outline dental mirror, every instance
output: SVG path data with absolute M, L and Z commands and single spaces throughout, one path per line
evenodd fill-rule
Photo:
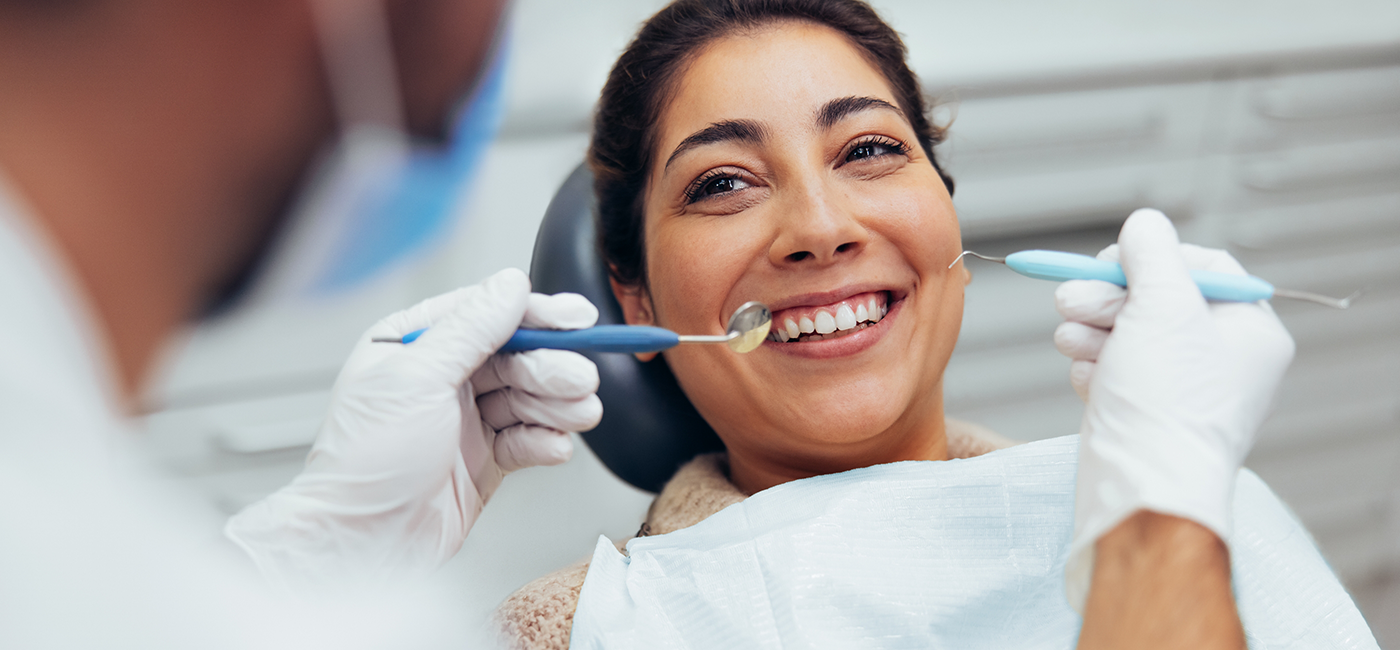
M 754 301 L 744 303 L 738 308 L 728 321 L 727 331 L 726 335 L 679 335 L 679 343 L 702 343 L 725 342 L 734 352 L 742 354 L 752 351 L 762 345 L 770 332 L 772 320 L 770 311 L 764 304 Z

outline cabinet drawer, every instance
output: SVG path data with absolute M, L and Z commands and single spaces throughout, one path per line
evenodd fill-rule
M 1271 152 L 1246 155 L 1239 159 L 1235 174 L 1236 181 L 1244 190 L 1257 194 L 1295 194 L 1323 189 L 1335 191 L 1345 188 L 1373 186 L 1393 190 L 1400 185 L 1400 137 L 1362 139 L 1318 145 L 1292 147 Z
M 948 139 L 940 148 L 942 159 L 956 177 L 978 178 L 1057 170 L 1101 167 L 1107 162 L 1138 162 L 1189 157 L 1196 153 L 1209 91 L 1205 83 L 1092 90 L 953 102 L 935 112 L 943 119 L 951 119 Z
M 1365 194 L 1326 201 L 1307 202 L 1242 211 L 1221 217 L 1228 227 L 1227 239 L 1233 249 L 1242 249 L 1255 258 L 1312 254 L 1365 243 L 1400 238 L 1400 192 Z
M 1237 110 L 1238 116 L 1234 144 L 1235 150 L 1250 151 L 1287 147 L 1310 142 L 1400 135 L 1400 65 L 1357 69 L 1280 75 L 1246 81 Z
M 1088 170 L 1059 171 L 992 179 L 959 179 L 954 200 L 965 239 L 1021 235 L 1119 224 L 1135 209 L 1147 206 L 1157 207 L 1171 214 L 1189 214 L 1193 164 L 1185 162 L 1127 164 Z

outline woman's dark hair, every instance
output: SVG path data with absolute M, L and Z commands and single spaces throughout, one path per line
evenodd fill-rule
M 706 44 L 740 30 L 752 29 L 776 22 L 800 21 L 829 27 L 845 35 L 886 78 L 922 147 L 951 194 L 955 184 L 934 159 L 933 148 L 944 139 L 944 130 L 929 123 L 919 83 L 905 61 L 907 51 L 899 35 L 878 17 L 877 13 L 862 0 L 676 0 L 647 21 L 614 66 L 603 89 L 596 114 L 588 162 L 593 173 L 599 212 L 598 235 L 600 250 L 613 278 L 623 285 L 646 284 L 642 200 L 660 114 L 672 94 L 675 77 Z

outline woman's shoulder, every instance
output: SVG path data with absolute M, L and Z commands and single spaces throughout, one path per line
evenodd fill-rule
M 589 564 L 587 560 L 530 582 L 509 596 L 496 610 L 493 622 L 503 646 L 515 650 L 566 649 L 569 645 L 572 621 Z
M 655 535 L 664 534 L 692 526 L 731 505 L 744 500 L 747 496 L 733 484 L 729 477 L 727 455 L 722 452 L 699 455 L 681 467 L 666 485 L 651 506 L 639 535 Z

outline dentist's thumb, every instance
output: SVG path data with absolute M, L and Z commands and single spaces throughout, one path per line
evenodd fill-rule
M 438 382 L 455 387 L 463 383 L 513 335 L 524 319 L 531 292 L 530 281 L 523 271 L 508 268 L 489 277 L 478 285 L 468 288 L 441 321 L 432 324 L 428 331 L 404 350 L 406 356 L 413 357 L 424 372 L 433 376 Z
M 1181 251 L 1177 233 L 1169 219 L 1160 211 L 1148 208 L 1136 210 L 1125 222 L 1119 234 L 1119 260 L 1128 282 L 1128 298 L 1119 319 L 1126 315 L 1131 320 L 1142 318 L 1150 320 L 1163 319 L 1172 320 L 1203 312 L 1207 307 L 1206 302 L 1192 278 Z

